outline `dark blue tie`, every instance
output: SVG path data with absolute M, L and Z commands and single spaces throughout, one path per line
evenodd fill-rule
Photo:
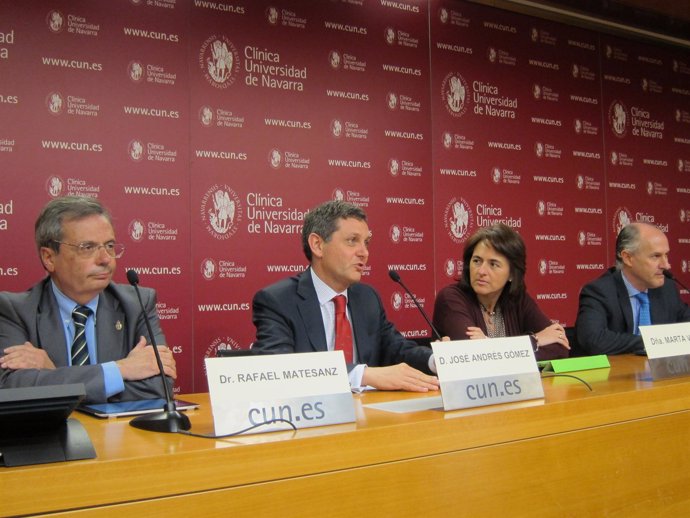
M 89 355 L 85 331 L 87 319 L 92 312 L 87 306 L 78 306 L 71 312 L 75 327 L 75 333 L 71 348 L 71 353 L 72 365 L 75 366 L 85 365 L 89 364 Z
M 638 317 L 638 327 L 635 334 L 640 334 L 639 330 L 639 326 L 647 325 L 651 325 L 650 307 L 648 295 L 646 292 L 640 292 L 635 295 L 635 298 L 639 301 L 640 305 Z

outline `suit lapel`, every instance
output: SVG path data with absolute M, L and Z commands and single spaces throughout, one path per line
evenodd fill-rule
M 634 318 L 632 312 L 632 308 L 629 295 L 622 277 L 622 271 L 616 271 L 614 275 L 616 282 L 617 297 L 625 320 L 626 328 L 627 332 L 631 333 L 635 333 L 634 324 Z
M 106 289 L 100 294 L 96 318 L 96 330 L 98 362 L 102 363 L 116 360 L 121 358 L 126 331 L 126 317 L 123 309 L 118 299 L 115 297 Z
M 356 356 L 356 360 L 361 363 L 365 363 L 370 356 L 371 349 L 371 345 L 366 328 L 367 308 L 360 290 L 354 285 L 348 289 L 348 306 L 352 322 L 355 345 Z
M 650 302 L 650 315 L 652 324 L 663 323 L 667 323 L 669 318 L 668 314 L 669 310 L 667 310 L 663 293 L 663 288 L 648 289 L 648 294 Z
M 297 303 L 297 308 L 304 324 L 309 341 L 314 351 L 327 351 L 326 336 L 321 311 L 317 295 L 311 279 L 310 268 L 299 276 L 297 291 L 298 296 Z
M 68 347 L 58 305 L 53 293 L 51 283 L 47 279 L 41 291 L 41 298 L 36 317 L 37 335 L 37 345 L 44 349 L 47 353 L 54 361 L 56 367 L 63 367 L 68 365 L 67 348 Z

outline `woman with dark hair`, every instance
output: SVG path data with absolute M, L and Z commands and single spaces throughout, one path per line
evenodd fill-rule
M 564 329 L 560 324 L 551 322 L 541 311 L 533 299 L 527 294 L 524 279 L 526 267 L 526 255 L 524 242 L 518 233 L 504 224 L 497 224 L 478 231 L 467 240 L 463 254 L 463 271 L 459 282 L 443 288 L 437 295 L 434 310 L 434 325 L 442 336 L 448 336 L 453 340 L 490 338 L 511 336 L 530 335 L 537 359 L 542 360 L 567 357 L 570 347 Z

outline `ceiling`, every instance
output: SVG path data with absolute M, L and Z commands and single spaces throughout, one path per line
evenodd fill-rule
M 690 48 L 690 0 L 470 0 L 475 2 L 549 19 L 602 31 L 658 41 L 669 44 Z
M 690 0 L 606 0 L 602 1 L 584 0 L 551 0 L 547 2 L 536 2 L 559 4 L 612 21 L 664 34 L 670 34 L 679 38 L 690 39 Z
M 646 10 L 666 17 L 675 18 L 686 21 L 690 21 L 690 0 L 619 0 L 618 3 L 631 8 Z

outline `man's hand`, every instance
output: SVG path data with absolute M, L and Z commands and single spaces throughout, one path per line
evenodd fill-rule
M 126 358 L 117 361 L 116 363 L 120 370 L 123 379 L 131 381 L 146 379 L 159 374 L 159 371 L 154 352 L 152 346 L 147 345 L 145 337 L 142 336 L 137 344 L 130 352 Z M 171 350 L 164 345 L 159 345 L 158 349 L 164 369 L 166 375 L 176 379 L 176 363 Z
M 45 350 L 35 347 L 29 342 L 25 342 L 24 344 L 12 346 L 5 348 L 4 354 L 0 359 L 0 367 L 6 369 L 56 369 L 54 364 L 47 354 Z
M 401 390 L 415 392 L 426 392 L 439 389 L 439 382 L 437 377 L 427 375 L 420 371 L 409 366 L 405 363 L 401 363 L 393 366 L 383 367 L 366 367 L 362 379 L 362 384 L 372 386 L 381 390 Z

